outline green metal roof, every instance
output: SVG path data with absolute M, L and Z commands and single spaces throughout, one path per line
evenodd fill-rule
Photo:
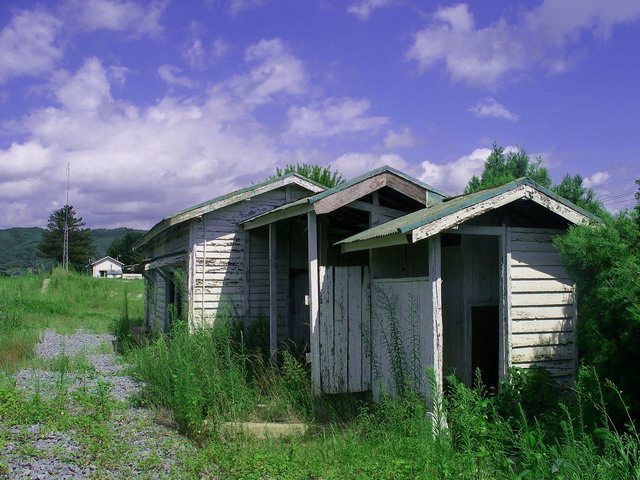
M 467 194 L 452 197 L 441 202 L 374 227 L 342 240 L 335 244 L 346 244 L 383 237 L 398 233 L 409 233 L 415 229 L 447 216 L 451 215 L 465 208 L 485 201 L 523 185 L 530 186 L 559 202 L 596 222 L 602 221 L 598 217 L 565 199 L 528 178 L 521 178 L 502 185 Z
M 385 165 L 356 177 L 346 182 L 340 184 L 332 188 L 308 197 L 303 198 L 286 204 L 259 215 L 253 217 L 241 223 L 249 222 L 270 214 L 290 209 L 300 205 L 308 204 L 312 204 L 326 197 L 344 190 L 365 180 L 385 172 L 389 172 L 394 174 L 425 189 L 436 196 L 436 201 L 439 201 L 450 196 L 445 193 L 400 171 Z
M 235 197 L 239 197 L 254 190 L 267 186 L 273 183 L 279 182 L 290 177 L 296 177 L 312 184 L 323 190 L 326 188 L 318 183 L 294 172 L 285 175 L 269 179 L 229 193 L 222 195 L 172 214 L 165 217 L 155 225 L 142 237 L 132 247 L 137 248 L 145 244 L 159 233 L 172 225 L 171 220 L 199 209 Z
M 163 218 L 163 221 L 183 214 L 211 204 L 216 203 L 235 196 L 240 195 L 281 180 L 292 176 L 296 176 L 317 186 L 324 190 L 326 187 L 295 172 L 292 172 L 285 175 L 269 179 L 262 182 L 256 183 L 238 190 L 213 198 L 209 200 L 172 214 Z

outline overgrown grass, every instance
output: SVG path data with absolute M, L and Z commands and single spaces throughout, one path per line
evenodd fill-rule
M 30 275 L 0 279 L 0 370 L 11 372 L 33 357 L 33 350 L 42 329 L 51 328 L 62 334 L 74 333 L 78 328 L 98 333 L 109 333 L 113 331 L 113 326 L 121 316 L 124 294 L 128 292 L 128 316 L 132 318 L 142 318 L 143 310 L 142 294 L 144 289 L 142 282 L 92 278 L 82 274 L 55 269 L 49 277 Z M 47 288 L 43 291 L 43 282 L 47 277 L 49 281 Z
M 132 349 L 126 357 L 131 366 L 131 374 L 145 384 L 141 400 L 149 406 L 170 410 L 180 430 L 193 438 L 200 439 L 222 422 L 237 420 L 309 420 L 313 404 L 308 373 L 290 354 L 283 354 L 283 364 L 279 369 L 257 354 L 253 354 L 245 350 L 242 342 L 233 342 L 229 323 L 219 319 L 214 328 L 198 330 L 190 334 L 184 329 L 176 328 L 170 337 L 156 339 L 153 343 L 141 349 Z
M 513 383 L 503 386 L 499 394 L 489 397 L 482 385 L 470 390 L 451 377 L 441 412 L 433 413 L 433 402 L 408 389 L 402 398 L 386 398 L 378 404 L 360 403 L 355 415 L 348 420 L 322 424 L 316 422 L 307 371 L 287 354 L 278 368 L 246 352 L 241 345 L 233 341 L 228 328 L 219 325 L 214 329 L 198 331 L 191 335 L 180 332 L 129 354 L 135 375 L 147 383 L 141 399 L 146 404 L 170 412 L 181 431 L 197 441 L 202 448 L 192 462 L 193 470 L 234 479 L 403 479 L 556 478 L 631 479 L 640 478 L 640 439 L 630 418 L 626 428 L 619 430 L 608 417 L 604 391 L 617 395 L 615 387 L 599 380 L 592 369 L 582 369 L 576 391 L 570 392 L 555 387 L 544 370 L 513 371 Z M 220 426 L 228 420 L 303 420 L 312 426 L 301 438 L 285 437 L 258 439 L 239 431 L 236 436 Z M 344 408 L 333 403 L 338 412 Z
M 566 393 L 550 385 L 544 371 L 513 372 L 512 381 L 491 398 L 481 386 L 471 390 L 451 378 L 446 396 L 436 403 L 405 387 L 400 398 L 384 398 L 379 404 L 313 398 L 307 369 L 292 356 L 284 353 L 278 366 L 258 354 L 248 351 L 226 322 L 217 322 L 215 328 L 188 333 L 185 328 L 174 328 L 170 336 L 157 339 L 143 347 L 130 349 L 127 354 L 135 376 L 146 383 L 139 402 L 169 413 L 180 430 L 201 446 L 175 478 L 278 479 L 547 479 L 640 479 L 640 439 L 631 418 L 614 424 L 608 415 L 612 408 L 625 412 L 620 393 L 609 382 L 601 381 L 592 369 L 582 369 L 575 391 Z M 40 293 L 43 277 L 0 279 L 0 358 L 14 367 L 28 354 L 41 328 L 54 328 L 63 334 L 80 328 L 101 332 L 115 330 L 126 338 L 128 323 L 142 315 L 141 284 L 90 278 L 58 271 L 53 274 L 47 293 Z M 42 423 L 49 429 L 79 432 L 99 465 L 115 465 L 126 452 L 126 445 L 109 430 L 109 420 L 117 406 L 109 400 L 106 386 L 70 394 L 62 389 L 58 398 L 51 401 L 23 395 L 0 377 L 0 420 L 9 425 Z M 302 437 L 274 437 L 261 440 L 223 428 L 224 421 L 303 421 L 311 426 Z M 86 358 L 62 356 L 42 366 L 62 373 L 88 370 Z M 331 424 L 322 424 L 315 418 L 316 402 L 334 406 Z M 66 408 L 69 398 L 75 405 L 73 413 Z M 433 404 L 443 407 L 434 413 Z

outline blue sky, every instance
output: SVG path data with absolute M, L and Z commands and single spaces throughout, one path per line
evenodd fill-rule
M 0 7 L 0 227 L 44 226 L 50 211 L 65 204 L 66 165 L 70 163 L 70 202 L 90 227 L 149 227 L 163 216 L 267 177 L 278 166 L 298 162 L 320 163 L 340 170 L 348 178 L 387 163 L 450 193 L 459 193 L 472 175 L 479 173 L 493 141 L 508 147 L 523 146 L 533 158 L 541 156 L 558 183 L 565 173 L 580 173 L 611 210 L 633 206 L 634 179 L 640 176 L 640 3 L 636 0 L 568 0 L 459 2 L 407 0 L 66 0 L 54 1 L 4 0 Z

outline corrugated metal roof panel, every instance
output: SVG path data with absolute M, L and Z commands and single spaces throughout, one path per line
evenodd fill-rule
M 415 229 L 452 214 L 472 205 L 483 202 L 496 196 L 514 189 L 522 185 L 529 185 L 568 207 L 598 222 L 601 221 L 598 217 L 575 205 L 546 188 L 527 178 L 521 178 L 506 184 L 447 199 L 442 202 L 387 222 L 347 238 L 336 244 L 345 244 L 382 237 L 398 233 L 409 233 Z
M 279 212 L 307 203 L 313 203 L 326 197 L 344 190 L 365 180 L 385 172 L 389 172 L 399 176 L 410 182 L 414 183 L 425 189 L 429 192 L 436 195 L 440 201 L 444 198 L 449 198 L 447 194 L 391 167 L 386 165 L 365 173 L 348 181 L 338 185 L 332 188 L 308 197 L 280 206 L 269 211 L 246 220 L 241 223 L 246 223 L 274 213 Z

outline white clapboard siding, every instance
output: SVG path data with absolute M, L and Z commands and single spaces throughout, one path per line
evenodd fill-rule
M 270 210 L 286 202 L 285 188 L 261 194 L 246 201 L 227 206 L 206 214 L 194 224 L 194 243 L 192 247 L 192 284 L 191 294 L 193 316 L 208 325 L 217 315 L 230 313 L 237 316 L 268 313 L 269 307 L 269 285 L 268 238 L 258 232 L 251 234 L 249 255 L 245 255 L 245 247 L 249 233 L 244 231 L 239 223 L 250 217 Z M 248 296 L 245 291 L 249 282 L 253 282 L 255 289 L 251 289 Z M 284 299 L 282 309 L 287 308 Z
M 536 365 L 547 368 L 560 383 L 566 383 L 573 379 L 576 369 L 576 352 L 575 335 L 576 313 L 574 287 L 564 266 L 560 254 L 553 244 L 553 233 L 513 228 L 511 232 L 511 328 L 511 343 L 510 362 L 513 367 L 527 368 Z
M 512 294 L 521 293 L 544 292 L 554 293 L 561 292 L 573 292 L 574 288 L 572 282 L 568 279 L 532 280 L 512 279 L 511 288 Z
M 374 398 L 380 398 L 382 393 L 397 394 L 397 367 L 401 365 L 407 383 L 424 392 L 428 389 L 427 369 L 433 368 L 434 351 L 433 330 L 431 321 L 433 308 L 431 298 L 430 282 L 423 278 L 403 278 L 405 279 L 373 280 L 371 290 L 371 343 L 372 347 L 371 366 L 372 387 Z
M 366 365 L 370 360 L 368 349 L 370 327 L 369 280 L 368 267 L 331 267 L 319 266 L 320 292 L 319 326 L 320 334 L 320 358 L 321 388 L 326 393 L 340 393 L 364 391 L 370 389 L 370 365 Z

